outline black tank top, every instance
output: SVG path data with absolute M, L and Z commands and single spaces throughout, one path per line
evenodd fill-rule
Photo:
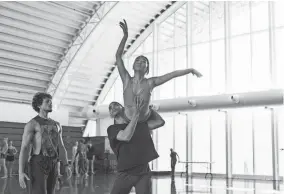
M 40 125 L 42 137 L 41 144 L 41 148 L 40 153 L 41 155 L 53 158 L 55 158 L 59 156 L 59 151 L 58 153 L 59 147 L 59 134 L 60 132 L 59 123 L 51 119 L 45 119 L 39 116 L 37 116 L 33 119 Z M 33 151 L 33 149 L 31 152 L 32 155 Z

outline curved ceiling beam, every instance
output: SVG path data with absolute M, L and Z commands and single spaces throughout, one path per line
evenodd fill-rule
M 56 72 L 53 76 L 52 81 L 50 82 L 46 92 L 51 94 L 54 98 L 54 102 L 57 106 L 64 97 L 65 92 L 69 85 L 67 73 L 71 73 L 81 65 L 82 58 L 85 56 L 84 52 L 86 53 L 92 45 L 93 33 L 96 28 L 113 7 L 118 3 L 114 2 L 102 2 L 102 3 L 96 12 L 83 29 L 77 37 L 77 38 L 70 46 L 70 48 L 65 55 L 61 63 L 58 67 Z M 68 81 L 64 82 L 64 79 Z M 61 89 L 59 93 L 59 88 Z

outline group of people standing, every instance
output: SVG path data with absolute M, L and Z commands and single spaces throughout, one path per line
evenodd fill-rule
M 12 176 L 13 170 L 13 166 L 15 159 L 16 153 L 17 155 L 17 150 L 13 145 L 13 141 L 10 140 L 8 143 L 8 138 L 3 138 L 3 140 L 1 140 L 0 151 L 0 173 L 3 167 L 4 175 L 4 176 L 0 178 L 7 178 Z
M 77 177 L 83 176 L 86 178 L 90 175 L 88 175 L 91 165 L 91 174 L 95 174 L 94 169 L 95 152 L 94 147 L 91 141 L 87 141 L 82 139 L 83 140 L 76 141 L 75 144 L 72 149 L 72 158 L 71 165 L 73 168 Z

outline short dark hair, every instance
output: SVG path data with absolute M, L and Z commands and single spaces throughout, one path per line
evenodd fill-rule
M 47 98 L 52 99 L 52 96 L 50 94 L 42 92 L 40 92 L 36 93 L 33 97 L 32 101 L 32 105 L 33 109 L 37 112 L 39 112 L 39 110 L 38 106 L 42 105 L 43 101 L 43 100 Z
M 109 111 L 111 107 L 111 106 L 115 104 L 120 105 L 122 108 L 123 106 L 118 102 L 114 101 L 110 103 L 109 106 Z

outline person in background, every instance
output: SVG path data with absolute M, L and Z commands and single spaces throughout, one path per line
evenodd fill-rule
M 174 176 L 175 170 L 175 166 L 177 161 L 177 157 L 180 159 L 177 153 L 171 148 L 170 151 L 171 151 L 170 155 L 171 159 L 171 170 L 172 176 Z
M 8 148 L 8 138 L 3 138 L 3 141 L 1 142 L 0 153 L 0 173 L 1 171 L 1 167 L 5 168 L 4 169 L 4 176 L 1 178 L 6 178 L 8 177 L 8 173 L 6 165 L 6 155 Z
M 13 166 L 15 159 L 15 155 L 17 154 L 17 150 L 13 145 L 13 141 L 9 141 L 9 145 L 7 151 L 6 157 L 6 161 L 8 169 L 8 177 L 11 177 L 12 176 Z
M 95 159 L 94 151 L 95 153 L 94 147 L 91 141 L 89 141 L 87 145 L 87 150 L 86 154 L 87 158 L 87 173 L 89 172 L 89 168 L 91 164 L 91 173 L 94 174 L 95 174 L 94 171 L 94 157 Z
M 71 165 L 74 170 L 75 170 L 75 174 L 78 176 L 79 176 L 78 165 L 78 160 L 79 159 L 75 158 L 76 152 L 77 154 L 78 145 L 78 141 L 76 141 L 75 144 L 72 149 L 72 160 Z
M 87 164 L 86 150 L 86 146 L 84 142 L 84 140 L 80 140 L 79 143 L 77 150 L 77 152 L 75 156 L 75 161 L 77 158 L 78 162 L 78 170 L 79 174 L 76 176 L 78 177 L 80 173 L 82 175 L 86 178 L 88 177 L 86 164 Z

